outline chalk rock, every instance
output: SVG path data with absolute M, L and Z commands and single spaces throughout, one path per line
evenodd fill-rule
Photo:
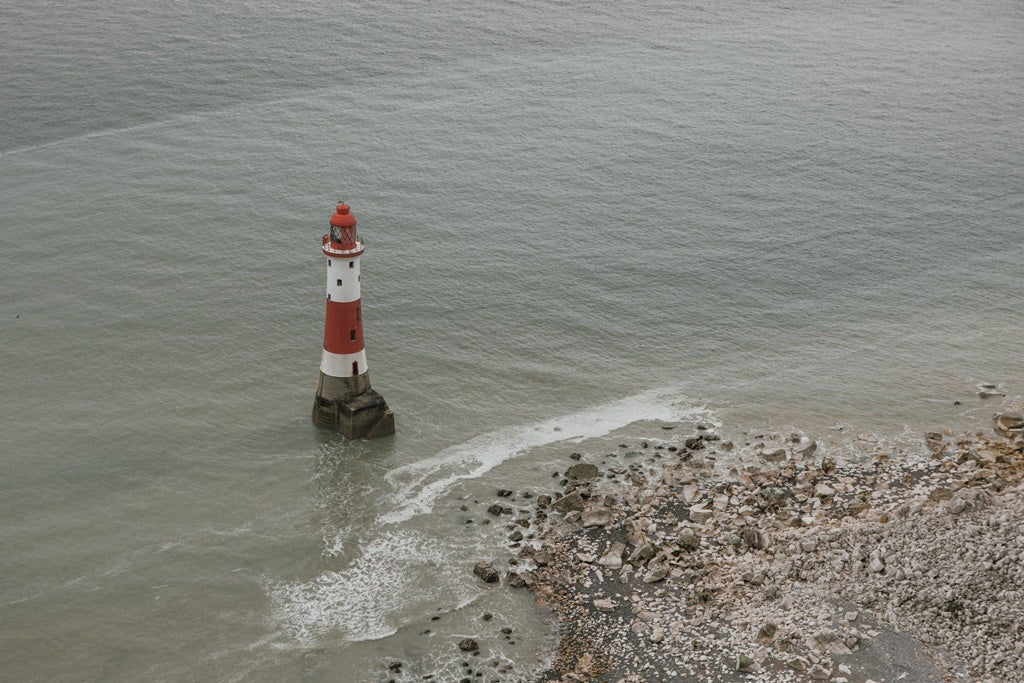
M 645 635 L 650 633 L 651 629 L 647 624 L 640 620 L 635 620 L 631 625 L 630 630 L 634 633 L 641 635 Z
M 648 571 L 641 579 L 646 583 L 654 583 L 663 580 L 668 575 L 670 568 L 667 563 L 651 564 Z
M 681 532 L 678 538 L 679 545 L 684 549 L 690 551 L 694 551 L 698 549 L 700 545 L 700 537 L 691 529 L 687 528 Z
M 769 452 L 765 452 L 761 453 L 761 457 L 766 461 L 775 463 L 780 462 L 786 459 L 786 451 L 780 448 Z
M 509 586 L 517 588 L 532 588 L 536 583 L 537 579 L 536 574 L 530 571 L 525 571 L 517 574 L 510 572 L 508 576 L 509 580 Z
M 736 668 L 739 671 L 747 672 L 752 670 L 755 665 L 755 660 L 749 656 L 744 654 L 737 655 Z
M 772 622 L 768 622 L 761 627 L 755 638 L 756 642 L 762 645 L 770 645 L 774 640 L 778 630 L 778 625 Z
M 701 497 L 699 486 L 693 484 L 689 484 L 682 487 L 682 499 L 689 505 L 696 503 Z
M 743 529 L 740 535 L 743 542 L 748 546 L 755 549 L 761 549 L 765 548 L 765 540 L 763 534 L 758 529 L 748 526 Z
M 1013 412 L 1004 413 L 996 415 L 994 419 L 994 428 L 997 433 L 1006 438 L 1015 438 L 1024 435 L 1024 414 Z
M 629 559 L 630 564 L 637 566 L 641 565 L 654 556 L 656 551 L 652 543 L 648 541 L 638 546 L 630 556 Z
M 598 611 L 608 613 L 613 611 L 615 607 L 615 604 L 613 600 L 609 598 L 605 598 L 603 599 L 597 599 L 593 601 L 594 606 Z
M 584 501 L 579 492 L 573 491 L 573 492 L 556 500 L 552 505 L 554 509 L 560 512 L 567 513 L 571 511 L 582 511 L 585 507 Z
M 795 670 L 800 671 L 806 671 L 810 666 L 809 660 L 801 656 L 795 656 L 788 660 L 788 665 Z
M 819 680 L 828 680 L 831 676 L 831 671 L 820 664 L 816 664 L 808 670 L 808 674 L 812 679 Z
M 583 511 L 581 515 L 581 522 L 584 527 L 603 527 L 609 525 L 612 521 L 612 512 L 604 508 L 597 508 Z
M 794 450 L 794 455 L 802 460 L 810 457 L 817 451 L 817 442 L 812 440 L 807 444 Z
M 819 498 L 835 496 L 836 492 L 832 487 L 823 482 L 820 482 L 815 485 L 813 495 Z
M 602 565 L 612 569 L 621 569 L 623 562 L 623 556 L 625 552 L 625 545 L 620 542 L 616 542 L 604 552 L 598 562 Z
M 688 514 L 691 521 L 698 524 L 702 524 L 712 517 L 713 511 L 704 505 L 697 505 L 689 508 Z

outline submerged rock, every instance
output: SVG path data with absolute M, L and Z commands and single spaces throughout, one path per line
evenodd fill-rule
M 572 466 L 567 470 L 566 475 L 569 479 L 576 480 L 587 480 L 592 479 L 598 476 L 599 470 L 595 465 L 586 463 L 579 463 Z
M 1015 438 L 1024 435 L 1024 414 L 1013 412 L 1007 412 L 1009 413 L 997 414 L 994 419 L 994 426 L 997 433 L 1006 438 Z
M 492 566 L 485 562 L 478 562 L 474 567 L 474 574 L 484 581 L 486 583 L 494 583 L 500 580 L 500 573 Z

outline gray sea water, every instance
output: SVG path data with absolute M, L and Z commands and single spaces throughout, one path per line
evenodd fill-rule
M 404 680 L 456 680 L 461 636 L 481 639 L 484 664 L 527 673 L 544 658 L 545 612 L 523 594 L 476 584 L 469 571 L 477 559 L 502 560 L 505 528 L 481 523 L 498 487 L 543 492 L 572 449 L 596 454 L 628 438 L 660 436 L 659 421 L 708 421 L 722 430 L 798 430 L 842 448 L 842 435 L 864 431 L 909 448 L 923 431 L 987 419 L 994 406 L 974 397 L 979 381 L 1023 392 L 1021 245 L 1024 222 L 1024 5 L 1015 0 L 644 2 L 366 2 L 213 0 L 168 2 L 9 0 L 0 6 L 0 491 L 0 679 L 15 681 L 381 681 L 387 661 L 402 660 Z M 368 248 L 362 262 L 364 328 L 373 383 L 397 413 L 394 438 L 352 443 L 314 429 L 309 420 L 322 342 L 325 263 L 318 244 L 339 198 L 351 204 Z

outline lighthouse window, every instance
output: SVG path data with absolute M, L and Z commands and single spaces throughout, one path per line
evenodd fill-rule
M 354 328 L 350 333 L 350 338 L 351 342 L 356 340 L 357 332 Z
M 338 287 L 341 287 L 343 282 L 342 279 L 337 279 L 336 282 Z
M 349 261 L 348 267 L 351 269 L 352 268 L 354 268 L 354 261 Z
M 352 365 L 352 372 L 353 376 L 357 376 L 359 374 L 358 369 L 358 362 L 353 362 Z
M 331 264 L 331 259 L 328 259 L 328 266 L 332 265 Z
M 356 309 L 356 313 L 357 321 L 361 320 L 361 310 L 359 306 L 357 306 Z

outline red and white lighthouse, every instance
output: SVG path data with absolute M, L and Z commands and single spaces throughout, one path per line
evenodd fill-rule
M 356 221 L 347 205 L 340 202 L 335 213 L 330 219 L 330 234 L 323 236 L 322 250 L 327 259 L 326 322 L 317 393 L 311 417 L 318 426 L 335 429 L 350 439 L 378 437 L 395 433 L 394 416 L 382 396 L 371 388 L 363 339 L 360 285 L 360 259 L 365 247 L 356 230 Z

